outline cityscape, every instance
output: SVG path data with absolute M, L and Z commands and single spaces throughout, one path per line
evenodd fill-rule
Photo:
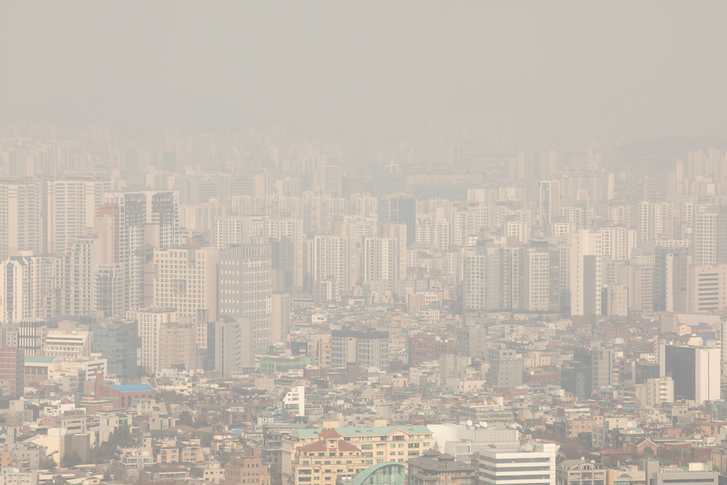
M 22 4 L 0 9 L 0 72 L 7 68 L 0 99 L 0 485 L 598 485 L 727 484 L 727 148 L 724 84 L 665 76 L 674 66 L 653 63 L 633 70 L 643 104 L 608 102 L 637 92 L 607 91 L 616 81 L 577 73 L 595 59 L 612 69 L 640 56 L 650 33 L 663 41 L 654 56 L 678 56 L 661 24 L 641 28 L 651 14 L 691 30 L 693 17 L 717 26 L 725 6 L 658 3 L 628 11 L 634 20 L 610 53 L 599 50 L 597 35 L 553 54 L 553 40 L 509 46 L 505 58 L 519 62 L 537 55 L 568 61 L 566 86 L 541 94 L 479 37 L 458 51 L 460 37 L 476 33 L 468 15 L 504 25 L 542 15 L 562 28 L 595 12 L 594 33 L 606 29 L 624 2 L 610 8 L 552 4 L 474 5 L 345 6 L 316 4 L 275 6 L 178 4 L 61 6 L 47 2 L 41 14 Z M 437 73 L 417 84 L 419 54 L 446 68 L 434 45 L 456 60 L 468 53 L 481 54 L 502 77 L 501 99 L 524 98 L 511 112 L 495 103 L 495 84 L 478 87 Z M 240 87 L 190 73 L 187 84 L 164 84 L 186 73 L 169 59 L 158 69 L 139 60 L 180 56 L 188 69 L 207 69 L 208 61 L 193 52 L 194 45 L 218 60 L 239 50 Z M 683 51 L 710 58 L 713 78 L 727 82 L 726 32 L 713 39 L 690 38 Z M 267 46 L 244 44 L 248 30 L 230 33 L 224 26 L 242 12 L 250 31 L 272 29 Z M 385 68 L 392 58 L 411 63 L 409 73 L 392 67 L 391 93 L 378 94 L 374 68 Z M 702 109 L 657 97 L 679 81 L 685 97 L 713 96 Z M 604 105 L 584 105 L 575 86 L 588 78 Z M 363 44 L 362 24 L 382 29 L 390 22 L 401 30 Z M 114 33 L 125 21 L 151 53 L 127 38 L 121 48 Z M 134 77 L 103 80 L 121 68 L 143 66 Z M 336 89 L 313 83 L 312 72 L 333 76 Z M 430 23 L 447 31 L 411 41 Z M 543 111 L 550 98 L 561 110 L 551 116 Z M 349 33 L 334 21 L 351 14 Z M 316 40 L 335 30 L 341 43 Z M 116 89 L 149 85 L 147 94 Z M 276 86 L 260 66 L 280 74 Z M 462 77 L 479 75 L 474 67 L 463 67 Z M 362 72 L 340 73 L 360 61 Z M 658 100 L 674 111 L 654 110 Z M 241 45 L 218 40 L 231 34 Z M 342 50 L 352 57 L 322 56 Z

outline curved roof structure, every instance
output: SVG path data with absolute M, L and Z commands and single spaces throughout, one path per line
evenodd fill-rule
M 387 462 L 372 465 L 361 472 L 353 479 L 352 485 L 370 485 L 374 483 L 378 484 L 403 485 L 406 477 L 406 467 L 403 463 Z M 373 477 L 378 475 L 381 476 L 387 476 L 391 480 L 381 480 L 373 481 Z

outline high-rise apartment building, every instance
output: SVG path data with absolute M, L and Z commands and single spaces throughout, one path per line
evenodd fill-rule
M 412 195 L 402 194 L 386 195 L 378 201 L 378 207 L 379 215 L 378 219 L 380 224 L 387 221 L 406 225 L 406 244 L 410 245 L 416 241 L 416 200 Z
M 560 215 L 560 185 L 559 181 L 540 181 L 540 197 L 539 201 L 541 224 L 544 226 L 548 226 L 553 223 L 556 222 Z
M 4 260 L 10 256 L 19 255 L 21 251 L 32 251 L 39 254 L 43 249 L 43 231 L 42 216 L 43 186 L 41 181 L 27 178 L 8 178 L 0 180 L 0 227 L 0 260 Z
M 219 270 L 219 314 L 237 318 L 249 318 L 254 326 L 255 352 L 266 352 L 271 342 L 271 309 L 272 287 L 271 280 L 272 274 L 271 245 L 241 245 L 220 251 Z
M 76 178 L 72 179 L 47 181 L 45 205 L 44 252 L 61 254 L 74 243 L 76 238 L 85 234 L 86 230 L 94 227 L 94 219 L 105 197 L 105 182 L 101 180 Z
M 696 266 L 706 266 L 727 263 L 727 208 L 720 206 L 711 206 L 708 211 L 695 214 L 692 232 L 692 240 L 691 249 L 692 259 L 691 263 Z
M 37 256 L 13 256 L 0 263 L 0 323 L 16 323 L 24 320 L 39 319 L 44 319 L 52 308 L 52 291 L 54 283 L 54 262 L 49 258 Z
M 174 307 L 178 318 L 186 318 L 198 325 L 197 346 L 201 349 L 206 348 L 206 324 L 217 319 L 218 311 L 218 281 L 217 274 L 220 251 L 210 247 L 179 246 L 153 252 L 156 270 L 156 278 L 154 282 L 154 307 Z

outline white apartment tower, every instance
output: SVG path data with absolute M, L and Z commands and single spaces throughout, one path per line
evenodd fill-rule
M 255 352 L 266 352 L 271 342 L 271 328 L 272 270 L 271 245 L 240 245 L 220 251 L 219 264 L 219 314 L 229 316 L 238 319 L 247 317 L 251 320 L 254 332 Z
M 26 320 L 47 318 L 50 309 L 49 304 L 52 287 L 54 283 L 54 262 L 47 258 L 36 256 L 14 256 L 0 263 L 0 323 L 15 323 Z
M 42 211 L 42 183 L 38 180 L 14 178 L 0 180 L 0 218 L 2 222 L 0 226 L 0 260 L 4 260 L 10 256 L 16 256 L 22 251 L 32 251 L 38 253 L 42 252 L 43 230 L 41 217 Z
M 180 246 L 154 252 L 154 263 L 156 270 L 156 277 L 154 283 L 154 307 L 175 308 L 177 317 L 185 317 L 197 325 L 197 345 L 201 350 L 207 347 L 207 323 L 216 320 L 218 315 L 217 298 L 217 267 L 219 260 L 219 250 L 209 247 L 200 247 Z

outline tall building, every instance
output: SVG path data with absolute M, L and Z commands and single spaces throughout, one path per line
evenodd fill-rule
M 381 371 L 387 371 L 389 367 L 389 332 L 380 331 L 332 330 L 331 335 L 331 358 L 333 367 L 345 367 L 349 364 L 378 367 Z
M 261 353 L 266 351 L 271 342 L 271 322 L 272 276 L 271 245 L 241 245 L 220 251 L 219 274 L 219 313 L 235 318 L 249 318 L 252 322 L 254 328 L 255 344 L 255 351 Z
M 582 230 L 569 235 L 570 246 L 568 267 L 569 271 L 570 308 L 571 315 L 601 315 L 602 275 L 601 270 L 602 258 L 599 254 L 598 241 L 600 234 L 590 231 Z
M 321 191 L 327 195 L 338 198 L 342 197 L 342 175 L 340 163 L 336 160 L 329 161 L 323 166 L 321 176 Z
M 579 348 L 574 351 L 573 360 L 565 364 L 561 372 L 561 387 L 567 392 L 582 400 L 592 398 L 599 389 L 610 386 L 612 382 L 613 364 L 613 351 L 609 349 L 593 349 Z
M 102 260 L 102 253 L 101 242 L 96 235 L 78 237 L 69 244 L 58 263 L 56 290 L 59 294 L 56 298 L 55 302 L 54 315 L 83 315 L 90 316 L 95 309 L 96 295 L 94 281 L 94 276 Z
M 8 384 L 10 397 L 21 397 L 24 393 L 24 377 L 25 373 L 24 362 L 24 354 L 22 349 L 12 348 L 2 346 L 0 349 L 0 381 Z
M 336 287 L 336 294 L 340 296 L 349 293 L 355 285 L 357 280 L 356 261 L 356 247 L 353 238 L 324 235 L 315 235 L 312 240 L 306 241 L 306 268 L 311 284 L 332 279 Z
M 480 452 L 479 465 L 479 483 L 486 485 L 556 485 L 556 456 L 559 446 L 553 443 L 547 443 L 535 441 L 524 445 L 519 449 L 512 450 L 487 448 Z
M 727 264 L 720 264 L 711 266 L 700 266 L 692 265 L 688 266 L 687 295 L 687 313 L 711 313 L 727 309 Z
M 206 348 L 207 338 L 206 339 L 207 322 L 217 320 L 218 310 L 218 279 L 217 274 L 220 251 L 210 247 L 184 247 L 180 246 L 154 251 L 154 262 L 157 277 L 154 282 L 154 307 L 174 307 L 178 318 L 187 318 L 198 326 L 197 345 L 200 349 Z
M 665 376 L 666 377 L 647 379 L 645 383 L 636 386 L 636 396 L 640 400 L 642 407 L 655 408 L 660 407 L 661 403 L 669 403 L 674 402 L 674 382 L 671 377 Z
M 688 256 L 686 248 L 676 248 L 656 247 L 655 251 L 653 271 L 653 305 L 656 312 L 665 311 L 679 313 L 687 313 L 687 308 Z
M 92 326 L 93 333 L 92 352 L 101 354 L 102 358 L 106 359 L 108 372 L 116 377 L 124 379 L 136 379 L 138 375 L 137 361 L 138 337 L 136 320 L 120 319 L 110 319 L 94 322 Z
M 271 342 L 285 342 L 288 336 L 291 322 L 291 296 L 288 294 L 274 293 L 271 297 Z
M 44 210 L 46 215 L 44 231 L 45 244 L 43 248 L 44 252 L 61 254 L 72 245 L 76 238 L 85 234 L 87 229 L 93 228 L 98 209 L 104 202 L 105 192 L 105 182 L 101 180 L 76 178 L 77 179 L 55 180 L 47 182 L 47 193 Z
M 379 224 L 388 221 L 406 225 L 406 244 L 410 245 L 416 241 L 416 200 L 412 195 L 402 194 L 386 195 L 380 199 L 378 203 L 379 217 L 378 216 Z
M 720 399 L 721 356 L 719 348 L 702 348 L 695 346 L 664 345 L 662 350 L 660 364 L 662 377 L 671 377 L 673 381 L 674 395 L 674 400 L 690 400 L 695 402 L 699 405 L 706 401 L 712 401 Z M 701 345 L 701 338 L 695 336 L 694 340 Z
M 0 323 L 16 323 L 24 320 L 41 319 L 46 318 L 52 308 L 52 290 L 54 282 L 54 262 L 49 258 L 34 256 L 13 256 L 0 263 Z
M 43 198 L 42 182 L 38 179 L 20 178 L 8 178 L 0 180 L 0 217 L 3 222 L 0 226 L 0 260 L 4 260 L 9 257 L 19 255 L 21 251 L 30 251 L 41 254 L 43 248 L 42 202 Z
M 406 238 L 404 225 L 382 225 L 385 230 L 381 237 L 368 237 L 364 239 L 364 268 L 363 281 L 382 290 L 389 290 L 395 293 L 398 292 L 398 283 L 406 277 Z
M 560 185 L 559 181 L 546 181 L 540 181 L 540 212 L 541 224 L 544 226 L 548 226 L 553 223 L 556 222 L 560 215 Z
M 161 339 L 161 333 L 162 325 L 175 322 L 177 317 L 176 308 L 150 308 L 131 310 L 127 312 L 127 318 L 136 321 L 138 335 L 138 339 L 141 349 L 141 353 L 140 357 L 141 365 L 148 372 L 153 374 L 161 369 L 161 357 L 160 346 L 164 344 Z
M 198 348 L 197 343 L 198 325 L 189 321 L 185 322 L 178 322 L 162 322 L 159 329 L 159 339 L 160 343 L 158 351 L 159 359 L 159 369 L 165 369 L 197 370 L 198 366 L 197 364 Z
M 692 255 L 692 259 L 691 263 L 696 266 L 706 266 L 727 263 L 727 208 L 720 206 L 712 206 L 709 211 L 695 214 L 692 233 L 692 242 L 691 247 Z
M 208 337 L 209 341 L 207 347 L 208 370 L 214 370 L 220 373 L 222 377 L 227 378 L 244 369 L 253 368 L 255 364 L 254 331 L 251 319 L 247 318 L 236 319 L 226 315 L 221 315 L 217 322 L 209 322 Z

